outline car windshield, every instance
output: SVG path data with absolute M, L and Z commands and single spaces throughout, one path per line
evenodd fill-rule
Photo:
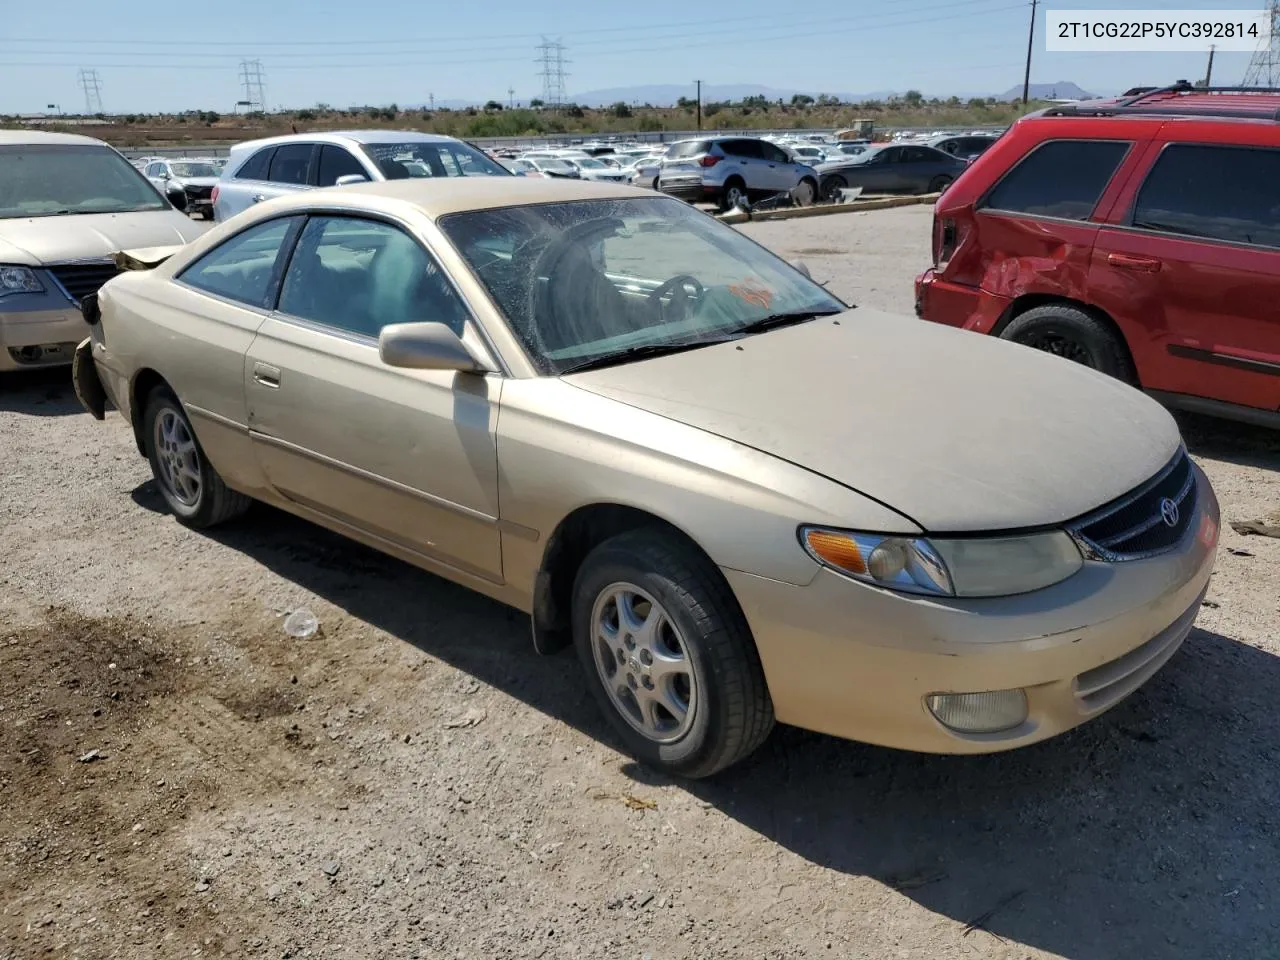
M 183 178 L 216 177 L 220 174 L 218 169 L 212 162 L 174 162 L 170 164 L 174 175 Z
M 362 149 L 378 167 L 388 180 L 422 177 L 478 176 L 509 176 L 510 172 L 481 152 L 463 143 L 451 141 L 431 142 L 418 141 L 401 143 L 371 143 L 362 145 Z
M 442 229 L 471 266 L 542 373 L 557 374 L 589 364 L 736 338 L 776 319 L 800 321 L 844 311 L 846 306 L 810 279 L 736 231 L 673 198 L 595 200 L 482 210 L 449 215 L 439 221 Z
M 588 169 L 604 169 L 606 165 L 597 160 L 591 159 L 575 159 L 574 163 L 581 168 Z
M 539 167 L 544 170 L 564 171 L 565 172 L 571 171 L 573 168 L 567 161 L 556 159 L 541 159 L 537 161 Z
M 80 214 L 111 213 L 166 209 L 170 206 L 145 177 L 125 159 L 105 146 L 70 144 L 13 144 L 0 146 L 0 218 L 17 218 Z

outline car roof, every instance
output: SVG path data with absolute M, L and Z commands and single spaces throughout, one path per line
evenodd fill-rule
M 425 133 L 416 131 L 378 130 L 345 130 L 290 134 L 242 142 L 233 146 L 230 151 L 238 153 L 270 146 L 298 142 L 346 144 L 354 143 L 365 144 L 422 142 L 460 142 L 455 138 L 443 135 Z
M 432 219 L 464 211 L 597 199 L 636 199 L 653 198 L 653 192 L 632 187 L 590 181 L 550 180 L 510 176 L 482 177 L 426 177 L 364 183 L 315 191 L 293 193 L 269 202 L 271 208 L 277 215 L 295 209 L 322 207 L 336 200 L 344 207 L 359 207 L 362 197 L 371 200 L 370 209 L 385 209 L 387 200 L 394 205 L 411 205 Z
M 80 135 L 27 130 L 23 129 L 0 129 L 0 145 L 26 145 L 49 144 L 87 145 L 106 146 L 103 141 L 93 138 Z

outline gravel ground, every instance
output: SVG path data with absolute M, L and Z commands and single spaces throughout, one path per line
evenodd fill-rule
M 79 410 L 63 374 L 5 378 L 0 387 L 0 903 L 0 958 L 338 957 L 883 958 L 1258 958 L 1279 956 L 1280 720 L 1272 708 L 1280 677 L 1280 541 L 1225 531 L 1219 566 L 1196 632 L 1158 677 L 1103 718 L 1059 739 L 1012 754 L 974 758 L 920 757 L 780 728 L 755 758 L 710 783 L 682 784 L 655 777 L 620 755 L 570 656 L 536 658 L 524 619 L 505 608 L 265 507 L 211 535 L 188 532 L 166 515 L 125 425 L 113 414 L 101 425 Z M 744 227 L 854 302 L 908 312 L 912 274 L 927 260 L 929 209 L 909 208 Z M 1209 420 L 1184 420 L 1190 445 L 1217 488 L 1227 521 L 1280 513 L 1280 436 Z M 307 641 L 285 635 L 281 615 L 302 605 L 318 613 L 322 630 Z

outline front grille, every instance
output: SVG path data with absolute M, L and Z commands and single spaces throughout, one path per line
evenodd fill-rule
M 1169 550 L 1181 541 L 1197 513 L 1197 483 L 1192 463 L 1184 448 L 1167 467 L 1136 490 L 1071 525 L 1072 532 L 1102 560 L 1119 561 L 1148 556 Z
M 206 185 L 202 186 L 196 185 L 187 185 L 184 189 L 188 197 L 192 199 L 201 200 L 210 198 L 213 189 L 212 185 Z
M 54 265 L 47 268 L 64 291 L 77 303 L 89 294 L 96 293 L 103 284 L 117 274 L 118 268 L 112 260 L 86 262 Z

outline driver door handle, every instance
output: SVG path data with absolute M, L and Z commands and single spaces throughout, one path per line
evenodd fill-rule
M 255 362 L 253 368 L 253 377 L 254 381 L 264 386 L 274 389 L 278 389 L 280 385 L 280 377 L 281 373 L 279 369 L 273 366 L 259 362 Z

